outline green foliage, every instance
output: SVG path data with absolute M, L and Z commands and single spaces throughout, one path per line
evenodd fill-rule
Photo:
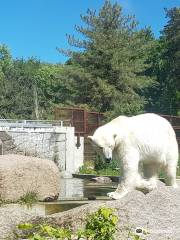
M 38 198 L 37 193 L 33 192 L 29 191 L 31 192 L 28 192 L 22 196 L 19 200 L 15 201 L 7 200 L 2 200 L 0 196 L 0 206 L 7 204 L 19 203 L 20 204 L 25 204 L 29 206 L 38 202 Z
M 79 173 L 82 174 L 90 174 L 102 176 L 102 175 L 107 176 L 118 176 L 120 175 L 120 171 L 118 167 L 117 161 L 115 160 L 114 159 L 111 163 L 107 163 L 103 160 L 105 159 L 99 155 L 97 155 L 94 164 L 95 162 L 95 166 L 92 166 L 92 164 L 88 162 L 85 162 L 84 165 L 79 168 Z
M 168 19 L 168 23 L 164 28 L 161 35 L 160 39 L 156 41 L 149 56 L 149 61 L 152 63 L 150 71 L 147 73 L 156 79 L 156 84 L 145 93 L 145 97 L 147 98 L 148 102 L 146 109 L 150 111 L 166 114 L 174 115 L 178 115 L 180 108 L 180 83 L 179 85 L 180 73 L 179 71 L 180 67 L 180 27 L 180 7 L 176 7 L 169 10 L 166 9 L 166 16 Z
M 109 240 L 113 240 L 114 238 L 113 234 L 117 231 L 117 227 L 118 217 L 114 214 L 114 210 L 110 208 L 101 207 L 98 211 L 90 215 L 89 216 L 87 220 L 86 226 L 84 231 L 79 232 L 78 236 L 81 237 L 87 237 L 87 239 L 98 240 L 105 240 L 105 239 Z
M 58 64 L 45 64 L 34 58 L 26 60 L 22 59 L 13 60 L 8 47 L 4 45 L 0 45 L 0 118 L 41 119 L 52 119 L 54 106 L 84 106 L 90 110 L 105 112 L 108 120 L 122 114 L 132 115 L 148 111 L 169 114 L 180 114 L 180 86 L 179 82 L 180 76 L 180 27 L 180 7 L 175 7 L 166 11 L 166 15 L 168 19 L 167 25 L 164 28 L 159 39 L 154 39 L 153 35 L 150 28 L 140 29 L 137 28 L 137 22 L 134 16 L 127 16 L 123 14 L 122 7 L 117 3 L 113 3 L 109 0 L 106 0 L 98 12 L 88 9 L 86 15 L 81 15 L 82 26 L 76 26 L 77 33 L 82 35 L 81 40 L 68 35 L 68 43 L 73 47 L 73 51 L 60 50 L 60 52 L 69 56 L 69 60 L 64 65 Z M 74 51 L 75 47 L 77 47 L 77 51 Z
M 114 158 L 110 163 L 106 163 L 104 159 L 104 156 L 101 155 L 97 153 L 96 156 L 95 160 L 94 165 L 95 170 L 100 171 L 98 170 L 106 169 L 111 168 L 109 169 L 114 169 L 119 167 L 118 164 L 118 163 Z
M 79 168 L 79 173 L 82 174 L 91 174 L 96 175 L 97 173 L 94 169 L 90 168 L 87 167 L 85 163 L 84 165 Z
M 53 227 L 47 224 L 38 224 L 26 223 L 22 223 L 17 226 L 18 231 L 16 233 L 16 239 L 20 239 L 24 238 L 34 240 L 56 239 L 65 240 L 69 240 L 74 238 L 74 236 L 78 236 L 78 239 L 83 236 L 85 239 L 98 240 L 106 240 L 104 239 L 113 240 L 113 236 L 116 231 L 117 231 L 117 227 L 118 217 L 114 214 L 114 210 L 110 208 L 101 207 L 97 212 L 96 212 L 88 216 L 86 225 L 84 230 L 80 230 L 76 233 L 74 235 L 70 229 L 61 228 L 57 227 Z
M 110 1 L 106 0 L 100 11 L 96 15 L 96 12 L 88 9 L 87 15 L 83 16 L 81 14 L 81 19 L 84 24 L 83 26 L 76 26 L 77 32 L 83 35 L 83 40 L 76 40 L 73 36 L 68 36 L 68 41 L 71 46 L 85 49 L 83 52 L 74 52 L 61 50 L 61 52 L 66 53 L 71 57 L 67 64 L 74 66 L 79 68 L 79 73 L 72 74 L 73 78 L 78 79 L 80 88 L 84 90 L 85 94 L 85 99 L 83 96 L 76 100 L 84 103 L 88 103 L 91 107 L 99 111 L 108 112 L 110 111 L 110 116 L 122 114 L 133 114 L 142 111 L 144 103 L 144 99 L 140 96 L 139 92 L 144 88 L 151 85 L 153 81 L 151 78 L 144 74 L 148 67 L 146 51 L 149 51 L 153 40 L 152 35 L 149 29 L 145 29 L 138 31 L 136 27 L 137 25 L 135 18 L 132 16 L 127 16 L 123 15 L 121 6 L 116 3 L 112 4 Z
M 114 169 L 110 167 L 108 167 L 97 171 L 97 175 L 102 176 L 120 176 L 120 170 Z
M 37 224 L 25 223 L 17 225 L 18 231 L 16 234 L 16 239 L 20 239 L 24 238 L 34 240 L 56 239 L 63 240 L 68 240 L 73 239 L 75 235 L 76 236 L 80 239 L 80 237 L 84 237 L 85 239 L 98 240 L 114 240 L 113 236 L 116 231 L 117 231 L 117 227 L 118 217 L 114 214 L 114 210 L 110 208 L 101 207 L 98 211 L 92 214 L 87 217 L 87 222 L 84 230 L 80 230 L 76 233 L 74 235 L 70 229 L 61 228 L 57 227 L 53 227 L 47 224 Z
M 110 167 L 99 170 L 90 169 L 88 168 L 84 165 L 83 166 L 79 168 L 79 172 L 77 173 L 84 174 L 90 174 L 100 176 L 118 176 L 120 175 L 120 171 L 115 169 L 110 168 Z
M 38 201 L 38 197 L 37 193 L 30 191 L 28 192 L 18 200 L 18 203 L 22 204 L 26 204 L 30 206 L 33 204 L 37 203 Z
M 36 240 L 53 239 L 61 239 L 59 240 L 71 239 L 71 231 L 68 229 L 61 228 L 49 226 L 50 225 L 44 224 L 40 225 L 28 223 L 18 224 L 18 230 L 20 230 L 18 234 L 17 235 L 17 239 L 24 238 L 30 239 L 32 240 Z

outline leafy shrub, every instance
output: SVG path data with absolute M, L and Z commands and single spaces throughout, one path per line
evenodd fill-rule
M 88 161 L 84 163 L 84 165 L 79 168 L 79 173 L 82 174 L 86 174 L 101 175 L 118 176 L 120 175 L 120 171 L 118 167 L 118 164 L 116 160 L 114 160 L 110 163 L 106 163 L 104 159 L 100 154 L 96 154 L 96 157 L 94 162 L 94 166 L 93 167 L 92 161 Z
M 78 236 L 81 237 L 87 237 L 87 239 L 96 240 L 113 240 L 114 238 L 113 236 L 114 234 L 117 230 L 117 226 L 118 218 L 114 213 L 113 209 L 109 208 L 101 207 L 98 211 L 88 216 L 87 222 L 86 225 L 84 232 L 79 232 Z
M 80 230 L 76 233 L 74 235 L 70 229 L 61 228 L 57 227 L 53 227 L 46 224 L 38 224 L 40 225 L 28 223 L 19 224 L 18 227 L 18 233 L 16 233 L 16 239 L 26 239 L 37 240 L 56 239 L 63 240 L 80 239 L 80 238 L 92 240 L 113 240 L 114 238 L 113 236 L 117 229 L 117 227 L 118 217 L 114 214 L 114 210 L 110 208 L 101 207 L 99 210 L 94 213 L 89 215 L 87 218 L 87 222 L 84 230 Z
M 65 240 L 63 239 L 70 240 L 71 238 L 71 231 L 68 229 L 61 228 L 55 227 L 50 226 L 46 224 L 38 225 L 29 223 L 25 223 L 23 224 L 19 224 L 18 226 L 18 230 L 21 230 L 21 232 L 17 234 L 16 233 L 17 239 L 27 238 L 25 239 L 38 240 L 52 239 L 56 239 Z
M 94 169 L 90 168 L 85 165 L 81 166 L 79 169 L 79 173 L 84 174 L 91 174 L 96 175 L 97 173 Z

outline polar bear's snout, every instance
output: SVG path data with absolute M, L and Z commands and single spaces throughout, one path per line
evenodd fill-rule
M 105 158 L 106 162 L 106 163 L 110 163 L 112 159 L 113 158 Z

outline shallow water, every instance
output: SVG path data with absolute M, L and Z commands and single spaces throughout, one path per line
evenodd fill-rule
M 93 182 L 89 180 L 83 179 L 73 178 L 69 178 L 71 179 L 61 179 L 60 182 L 60 190 L 59 199 L 79 198 L 87 198 L 92 196 L 101 197 L 106 197 L 108 192 L 115 191 L 113 190 L 117 187 L 117 183 L 99 183 Z
M 11 204 L 11 207 L 15 208 L 17 210 L 18 208 L 20 212 L 22 210 L 29 213 L 37 215 L 43 215 L 43 216 L 52 214 L 69 210 L 70 209 L 86 204 L 96 199 L 97 200 L 110 200 L 107 196 L 107 192 L 114 191 L 115 187 L 116 189 L 117 183 L 111 183 L 105 184 L 93 182 L 89 180 L 75 178 L 72 178 L 68 179 L 60 179 L 60 191 L 59 198 L 57 201 L 51 202 L 40 202 L 31 206 L 16 204 Z M 92 200 L 88 200 L 88 198 L 94 199 Z

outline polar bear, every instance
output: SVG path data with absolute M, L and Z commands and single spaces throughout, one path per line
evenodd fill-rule
M 108 196 L 113 199 L 120 199 L 133 189 L 136 189 L 144 191 L 150 191 L 157 187 L 157 177 L 159 169 L 163 169 L 166 175 L 165 181 L 166 185 L 172 186 L 173 188 L 177 188 L 176 177 L 176 171 L 178 159 L 178 146 L 174 130 L 168 121 L 164 118 L 158 115 L 151 113 L 146 113 L 130 117 L 120 116 L 108 123 L 98 128 L 95 132 L 93 136 L 87 136 L 97 148 L 102 150 L 103 154 L 108 162 L 114 157 L 121 162 L 123 172 L 122 179 L 115 192 L 108 193 Z

